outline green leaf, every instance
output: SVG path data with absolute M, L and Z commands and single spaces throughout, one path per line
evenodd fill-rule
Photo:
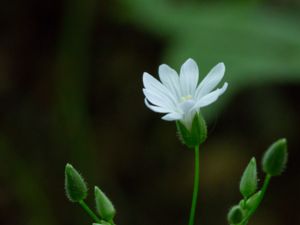
M 244 198 L 248 198 L 249 197 L 256 191 L 257 187 L 257 170 L 256 161 L 254 157 L 250 160 L 250 161 L 243 174 L 241 178 L 240 185 L 240 191 Z
M 66 164 L 65 169 L 65 188 L 66 194 L 69 200 L 73 202 L 78 202 L 85 199 L 87 196 L 87 194 L 88 190 L 85 182 L 83 178 L 78 172 L 71 164 Z

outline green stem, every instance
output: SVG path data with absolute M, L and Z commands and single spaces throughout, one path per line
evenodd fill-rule
M 265 178 L 263 186 L 261 192 L 262 190 L 261 195 L 261 197 L 259 203 L 259 205 L 262 200 L 265 194 L 269 184 L 270 183 L 271 175 L 267 174 Z
M 197 204 L 197 200 L 199 185 L 199 146 L 195 146 L 195 163 L 194 168 L 195 166 L 194 179 L 194 185 L 192 201 L 191 208 L 190 212 L 189 225 L 194 225 L 195 213 Z
M 87 212 L 90 217 L 93 218 L 94 221 L 98 223 L 101 223 L 101 221 L 97 216 L 88 206 L 82 199 L 80 202 L 79 200 L 79 203 L 83 209 Z
M 261 195 L 260 193 L 259 199 L 257 203 L 251 210 L 247 216 L 240 225 L 246 225 L 248 222 L 250 218 L 255 212 L 259 206 L 263 199 L 270 182 L 272 176 L 268 174 L 267 174 L 265 178 L 263 186 L 261 190 Z

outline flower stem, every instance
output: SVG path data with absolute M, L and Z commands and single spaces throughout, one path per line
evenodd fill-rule
M 82 199 L 80 202 L 79 200 L 79 203 L 81 206 L 88 214 L 95 222 L 100 223 L 101 223 L 101 221 L 97 216 L 88 206 Z
M 194 177 L 194 183 L 193 194 L 191 208 L 190 212 L 189 225 L 194 225 L 195 213 L 197 204 L 197 200 L 199 185 L 199 145 L 198 145 L 196 146 L 195 147 L 195 163 L 194 168 L 195 166 Z

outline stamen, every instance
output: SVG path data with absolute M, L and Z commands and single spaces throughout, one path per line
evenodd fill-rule
M 187 96 L 182 96 L 181 98 L 182 102 L 189 100 L 191 100 L 193 98 L 192 95 L 185 95 Z

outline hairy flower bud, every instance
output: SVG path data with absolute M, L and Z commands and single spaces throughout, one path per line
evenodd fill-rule
M 247 198 L 253 194 L 256 191 L 257 187 L 257 170 L 256 161 L 254 157 L 250 160 L 250 161 L 243 174 L 241 178 L 240 185 L 240 191 L 242 195 L 246 198 Z
M 286 139 L 279 139 L 279 140 L 272 144 L 265 153 L 262 160 L 262 164 L 264 172 L 272 176 L 277 176 L 281 174 L 284 170 L 285 169 L 288 157 L 287 148 L 287 143 Z
M 262 196 L 261 191 L 258 191 L 258 192 L 254 194 L 247 200 L 245 206 L 246 204 L 246 208 L 250 210 L 250 209 L 254 208 L 260 203 Z
M 96 185 L 94 190 L 95 192 L 95 196 L 96 208 L 98 213 L 101 217 L 103 219 L 107 221 L 111 221 L 114 217 L 116 213 L 116 211 L 112 203 L 106 195 L 105 195 Z
M 66 164 L 65 169 L 65 188 L 66 194 L 69 200 L 73 202 L 78 202 L 85 199 L 87 195 L 88 190 L 85 182 L 83 178 L 76 170 L 71 164 Z

